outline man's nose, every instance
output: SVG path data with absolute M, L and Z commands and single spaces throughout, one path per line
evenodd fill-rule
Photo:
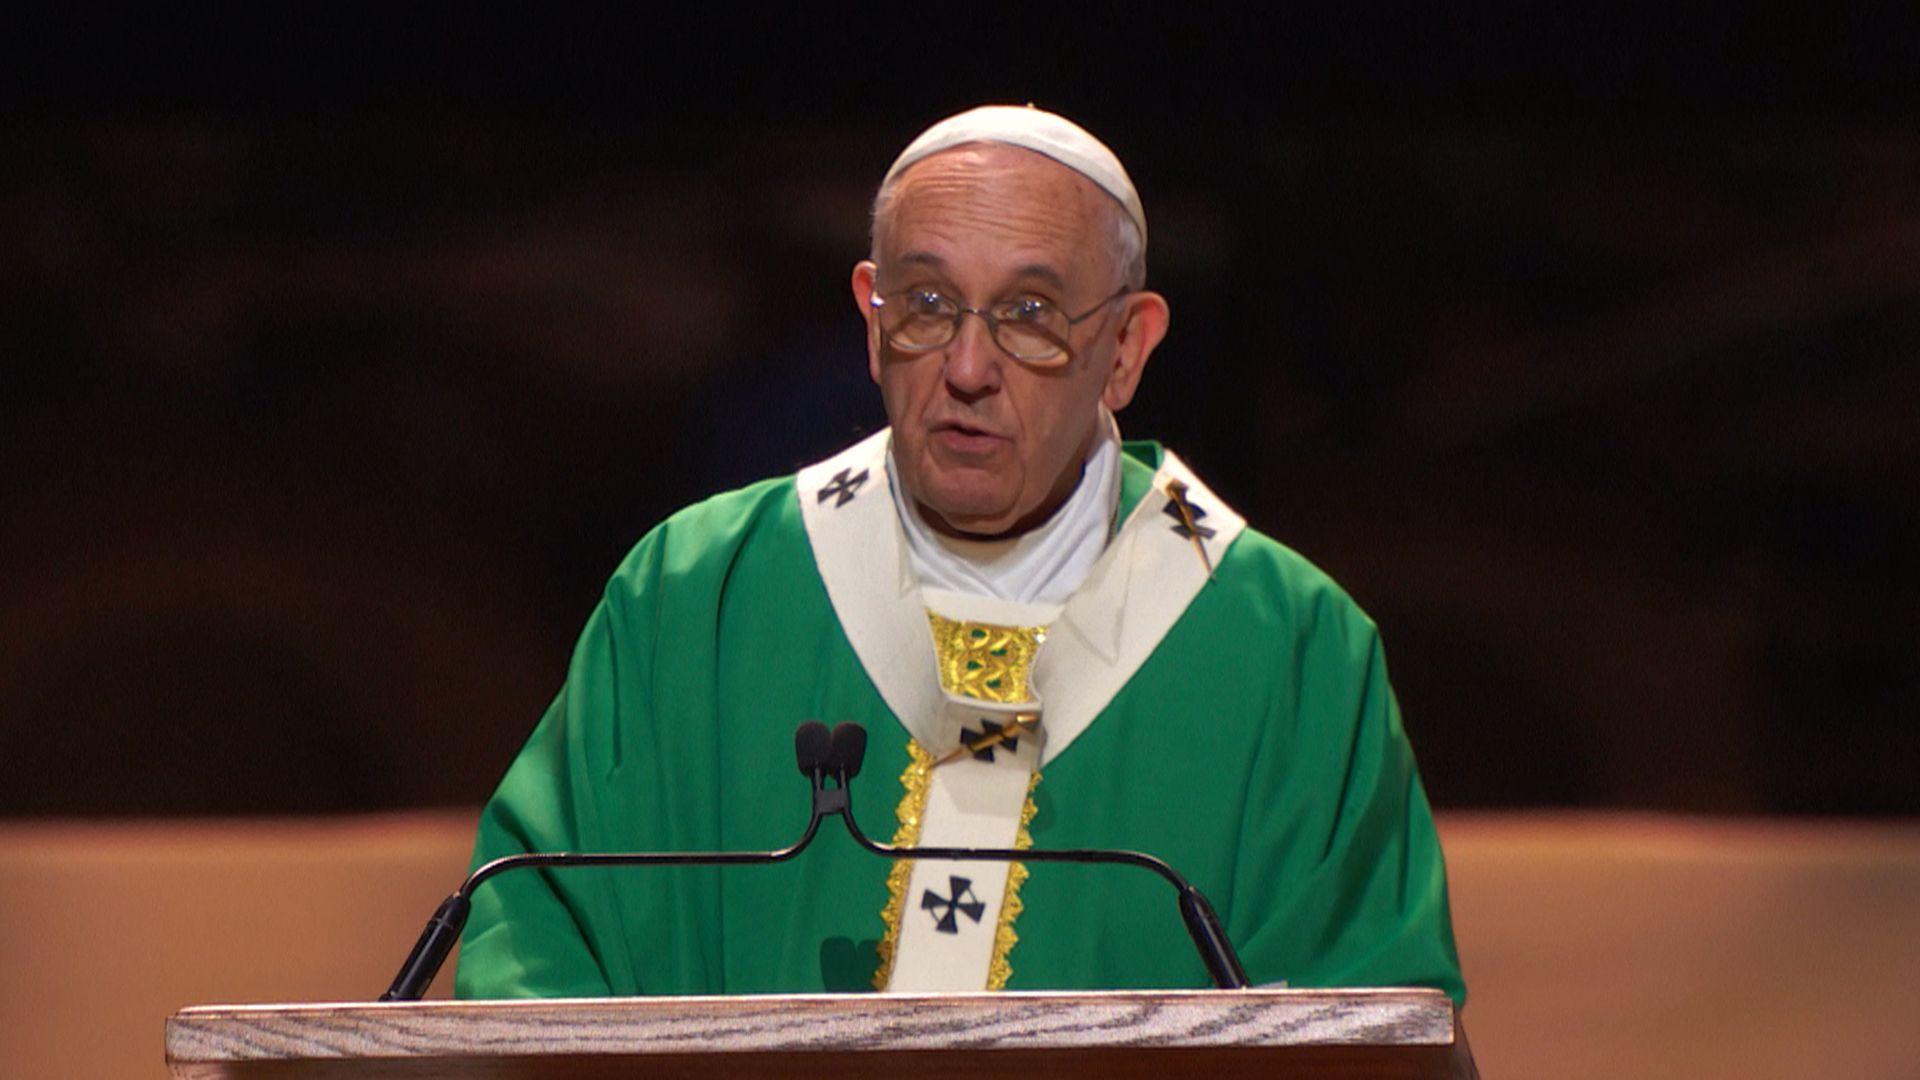
M 977 312 L 966 312 L 962 317 L 953 339 L 945 349 L 944 377 L 955 395 L 972 398 L 991 392 L 999 387 L 1003 354 L 993 338 L 985 316 Z

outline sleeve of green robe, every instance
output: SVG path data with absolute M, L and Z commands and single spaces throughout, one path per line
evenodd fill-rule
M 645 603 L 657 596 L 662 536 L 657 532 L 641 542 L 616 574 L 580 637 L 564 685 L 484 809 L 478 826 L 473 867 L 503 855 L 529 851 L 604 850 L 611 847 L 602 818 L 608 793 L 604 782 L 619 751 L 614 744 L 623 708 L 646 707 L 640 690 L 650 682 L 653 635 Z M 455 990 L 459 997 L 568 997 L 637 992 L 622 942 L 620 906 L 607 874 L 518 870 L 494 877 L 477 891 L 459 956 Z
M 1451 926 L 1443 858 L 1428 803 L 1404 732 L 1376 626 L 1330 581 L 1303 596 L 1306 624 L 1291 645 L 1292 688 L 1274 704 L 1292 722 L 1275 724 L 1255 757 L 1254 783 L 1265 795 L 1249 800 L 1243 837 L 1266 837 L 1265 843 L 1242 843 L 1235 870 L 1234 934 L 1254 982 L 1277 977 L 1296 987 L 1422 985 L 1441 988 L 1462 1005 L 1466 996 Z
M 550 873 L 523 869 L 494 877 L 477 891 L 458 959 L 456 996 L 477 998 L 506 997 L 606 996 L 609 984 L 582 927 L 582 913 Z M 477 836 L 473 867 L 500 856 L 527 851 L 566 851 L 588 847 L 577 840 L 569 803 L 568 690 L 562 689 L 482 815 Z

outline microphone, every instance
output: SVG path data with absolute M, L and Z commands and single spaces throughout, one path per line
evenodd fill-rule
M 858 774 L 864 759 L 867 743 L 867 734 L 863 726 L 853 722 L 842 722 L 831 731 L 830 741 L 832 753 L 829 760 L 839 774 L 842 786 Z
M 795 734 L 796 758 L 801 775 L 817 782 L 815 773 L 828 766 L 834 752 L 831 736 L 824 724 L 818 721 L 806 721 L 798 727 Z
M 1038 862 L 1127 865 L 1149 870 L 1167 881 L 1176 890 L 1180 914 L 1195 948 L 1218 989 L 1244 989 L 1250 985 L 1242 965 L 1212 906 L 1201 891 L 1162 859 L 1135 851 L 1092 849 L 992 849 L 894 846 L 875 843 L 860 830 L 848 804 L 837 810 L 857 844 L 870 853 L 892 859 L 939 859 L 955 861 Z M 840 780 L 839 794 L 846 795 L 847 782 L 859 772 L 866 748 L 867 734 L 859 724 L 845 721 L 832 729 L 829 768 Z
M 893 859 L 935 858 L 962 861 L 1105 863 L 1137 866 L 1155 872 L 1177 889 L 1182 918 L 1217 988 L 1247 988 L 1248 980 L 1216 914 L 1198 889 L 1159 858 L 1131 851 L 931 848 L 902 848 L 874 843 L 859 828 L 851 812 L 849 781 L 861 771 L 868 737 L 862 725 L 845 721 L 830 731 L 820 721 L 806 721 L 794 733 L 797 769 L 809 780 L 812 798 L 809 820 L 800 838 L 787 848 L 767 852 L 611 853 L 524 853 L 497 858 L 479 867 L 437 908 L 380 1001 L 417 1001 L 431 984 L 465 927 L 475 889 L 502 872 L 530 867 L 665 865 L 756 865 L 782 862 L 798 856 L 814 840 L 823 816 L 838 814 L 859 846 L 871 853 Z

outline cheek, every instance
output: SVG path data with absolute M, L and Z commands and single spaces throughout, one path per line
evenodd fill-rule
M 925 357 L 903 357 L 883 353 L 880 357 L 878 379 L 884 408 L 892 425 L 897 429 L 912 426 L 911 421 L 924 410 L 930 389 L 938 375 L 938 368 L 925 363 Z
M 1043 436 L 1049 443 L 1075 442 L 1091 416 L 1097 411 L 1102 389 L 1101 382 L 1087 370 L 1075 371 L 1069 378 L 1055 380 L 1048 384 L 1033 386 L 1025 416 L 1030 430 Z

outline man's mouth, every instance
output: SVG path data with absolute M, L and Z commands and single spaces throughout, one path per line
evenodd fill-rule
M 947 450 L 965 454 L 976 454 L 989 452 L 1004 441 L 1004 437 L 989 429 L 962 421 L 946 421 L 933 424 L 931 431 L 933 441 Z

